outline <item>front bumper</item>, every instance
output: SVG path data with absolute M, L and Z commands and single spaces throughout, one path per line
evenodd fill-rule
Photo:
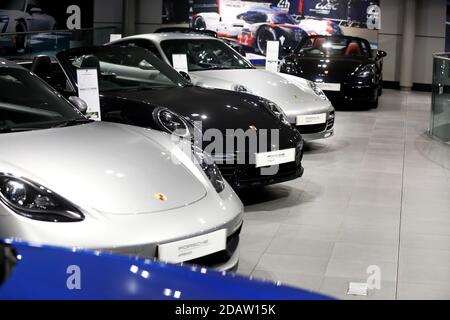
M 341 84 L 341 91 L 324 91 L 327 96 L 334 106 L 336 104 L 349 103 L 368 103 L 375 102 L 378 97 L 378 92 L 379 86 L 375 84 L 359 85 L 349 84 L 343 83 L 345 84 Z
M 273 175 L 261 175 L 261 168 L 256 168 L 255 164 L 247 164 L 243 165 L 237 164 L 217 164 L 223 176 L 232 187 L 236 189 L 250 188 L 280 183 L 296 179 L 303 175 L 304 169 L 302 166 L 303 152 L 303 142 L 296 147 L 296 161 L 279 165 L 277 173 Z
M 158 249 L 160 245 L 187 239 L 224 229 L 227 231 L 227 246 L 225 252 L 219 252 L 184 263 L 194 263 L 224 271 L 236 269 L 239 256 L 239 236 L 243 223 L 243 206 L 229 186 L 220 194 L 213 194 L 187 207 L 149 214 L 114 215 L 108 214 L 103 215 L 93 211 L 89 213 L 84 221 L 75 223 L 49 223 L 32 220 L 18 215 L 11 211 L 0 203 L 0 238 L 8 238 L 46 245 L 79 249 L 83 249 L 149 259 L 158 258 Z M 223 207 L 216 207 L 219 201 L 223 202 Z
M 299 126 L 295 124 L 292 124 L 300 133 L 305 141 L 309 141 L 321 139 L 325 139 L 334 136 L 335 115 L 335 111 L 332 111 L 327 114 L 327 118 L 326 122 L 321 124 L 307 125 Z

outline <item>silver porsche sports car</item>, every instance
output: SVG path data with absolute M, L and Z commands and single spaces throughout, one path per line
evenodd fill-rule
M 111 45 L 125 45 L 143 47 L 149 50 L 168 63 L 173 65 L 173 56 L 181 54 L 187 56 L 187 67 L 190 79 L 196 85 L 248 93 L 262 97 L 277 104 L 285 114 L 289 122 L 301 132 L 303 138 L 307 141 L 331 137 L 334 133 L 335 111 L 333 106 L 320 88 L 313 82 L 299 77 L 257 69 L 236 51 L 222 41 L 213 37 L 191 33 L 162 32 L 153 34 L 146 34 L 128 37 L 111 43 Z
M 90 121 L 77 109 L 31 72 L 0 58 L 0 238 L 14 238 L 41 244 L 92 249 L 145 257 L 156 257 L 163 261 L 175 263 L 185 262 L 228 270 L 232 269 L 238 264 L 238 251 L 239 235 L 242 224 L 243 205 L 231 188 L 223 179 L 215 164 L 202 152 L 195 149 L 188 140 L 178 139 L 167 133 L 125 125 Z

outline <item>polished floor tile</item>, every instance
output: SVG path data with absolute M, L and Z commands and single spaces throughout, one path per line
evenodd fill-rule
M 238 273 L 316 291 L 342 299 L 450 299 L 450 157 L 450 147 L 430 139 L 428 135 L 431 95 L 426 93 L 404 93 L 399 91 L 385 90 L 377 110 L 338 110 L 336 116 L 336 132 L 333 138 L 310 142 L 305 145 L 304 167 L 305 173 L 303 178 L 281 184 L 239 193 L 246 207 L 245 222 L 241 240 L 241 262 Z M 381 290 L 370 290 L 367 297 L 347 296 L 348 282 L 366 282 L 372 267 L 380 271 Z

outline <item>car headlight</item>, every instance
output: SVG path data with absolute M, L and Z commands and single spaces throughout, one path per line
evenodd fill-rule
M 233 90 L 237 92 L 246 93 L 251 94 L 252 92 L 252 91 L 243 85 L 235 85 L 234 87 L 233 85 Z
M 284 123 L 288 125 L 290 125 L 290 124 L 286 115 L 282 109 L 276 104 L 275 103 L 265 99 L 262 101 L 265 107 L 279 119 Z
M 188 120 L 166 108 L 156 108 L 153 112 L 153 118 L 158 126 L 164 131 L 171 134 L 184 138 L 192 138 L 193 134 L 193 127 Z
M 24 179 L 5 174 L 0 174 L 0 200 L 12 210 L 18 214 L 26 217 L 30 219 L 48 222 L 78 222 L 84 220 L 84 216 L 76 207 L 66 200 L 44 187 L 31 182 Z
M 323 100 L 328 100 L 328 99 L 322 89 L 320 89 L 318 85 L 314 82 L 310 81 L 308 81 L 308 84 L 309 86 L 317 96 Z
M 376 68 L 375 65 L 371 64 L 369 65 L 365 65 L 357 70 L 356 75 L 357 77 L 366 78 L 373 76 L 376 72 Z
M 212 158 L 201 150 L 200 148 L 193 146 L 193 152 L 196 158 L 196 159 L 217 192 L 217 193 L 221 193 L 225 188 L 226 184 L 224 179 L 219 169 Z

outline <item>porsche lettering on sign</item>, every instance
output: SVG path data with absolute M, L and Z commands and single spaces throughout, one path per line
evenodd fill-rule
M 158 249 L 160 260 L 173 263 L 178 263 L 196 259 L 200 257 L 209 255 L 226 249 L 226 230 L 224 229 L 215 232 L 200 236 L 184 240 L 166 244 L 160 245 Z

